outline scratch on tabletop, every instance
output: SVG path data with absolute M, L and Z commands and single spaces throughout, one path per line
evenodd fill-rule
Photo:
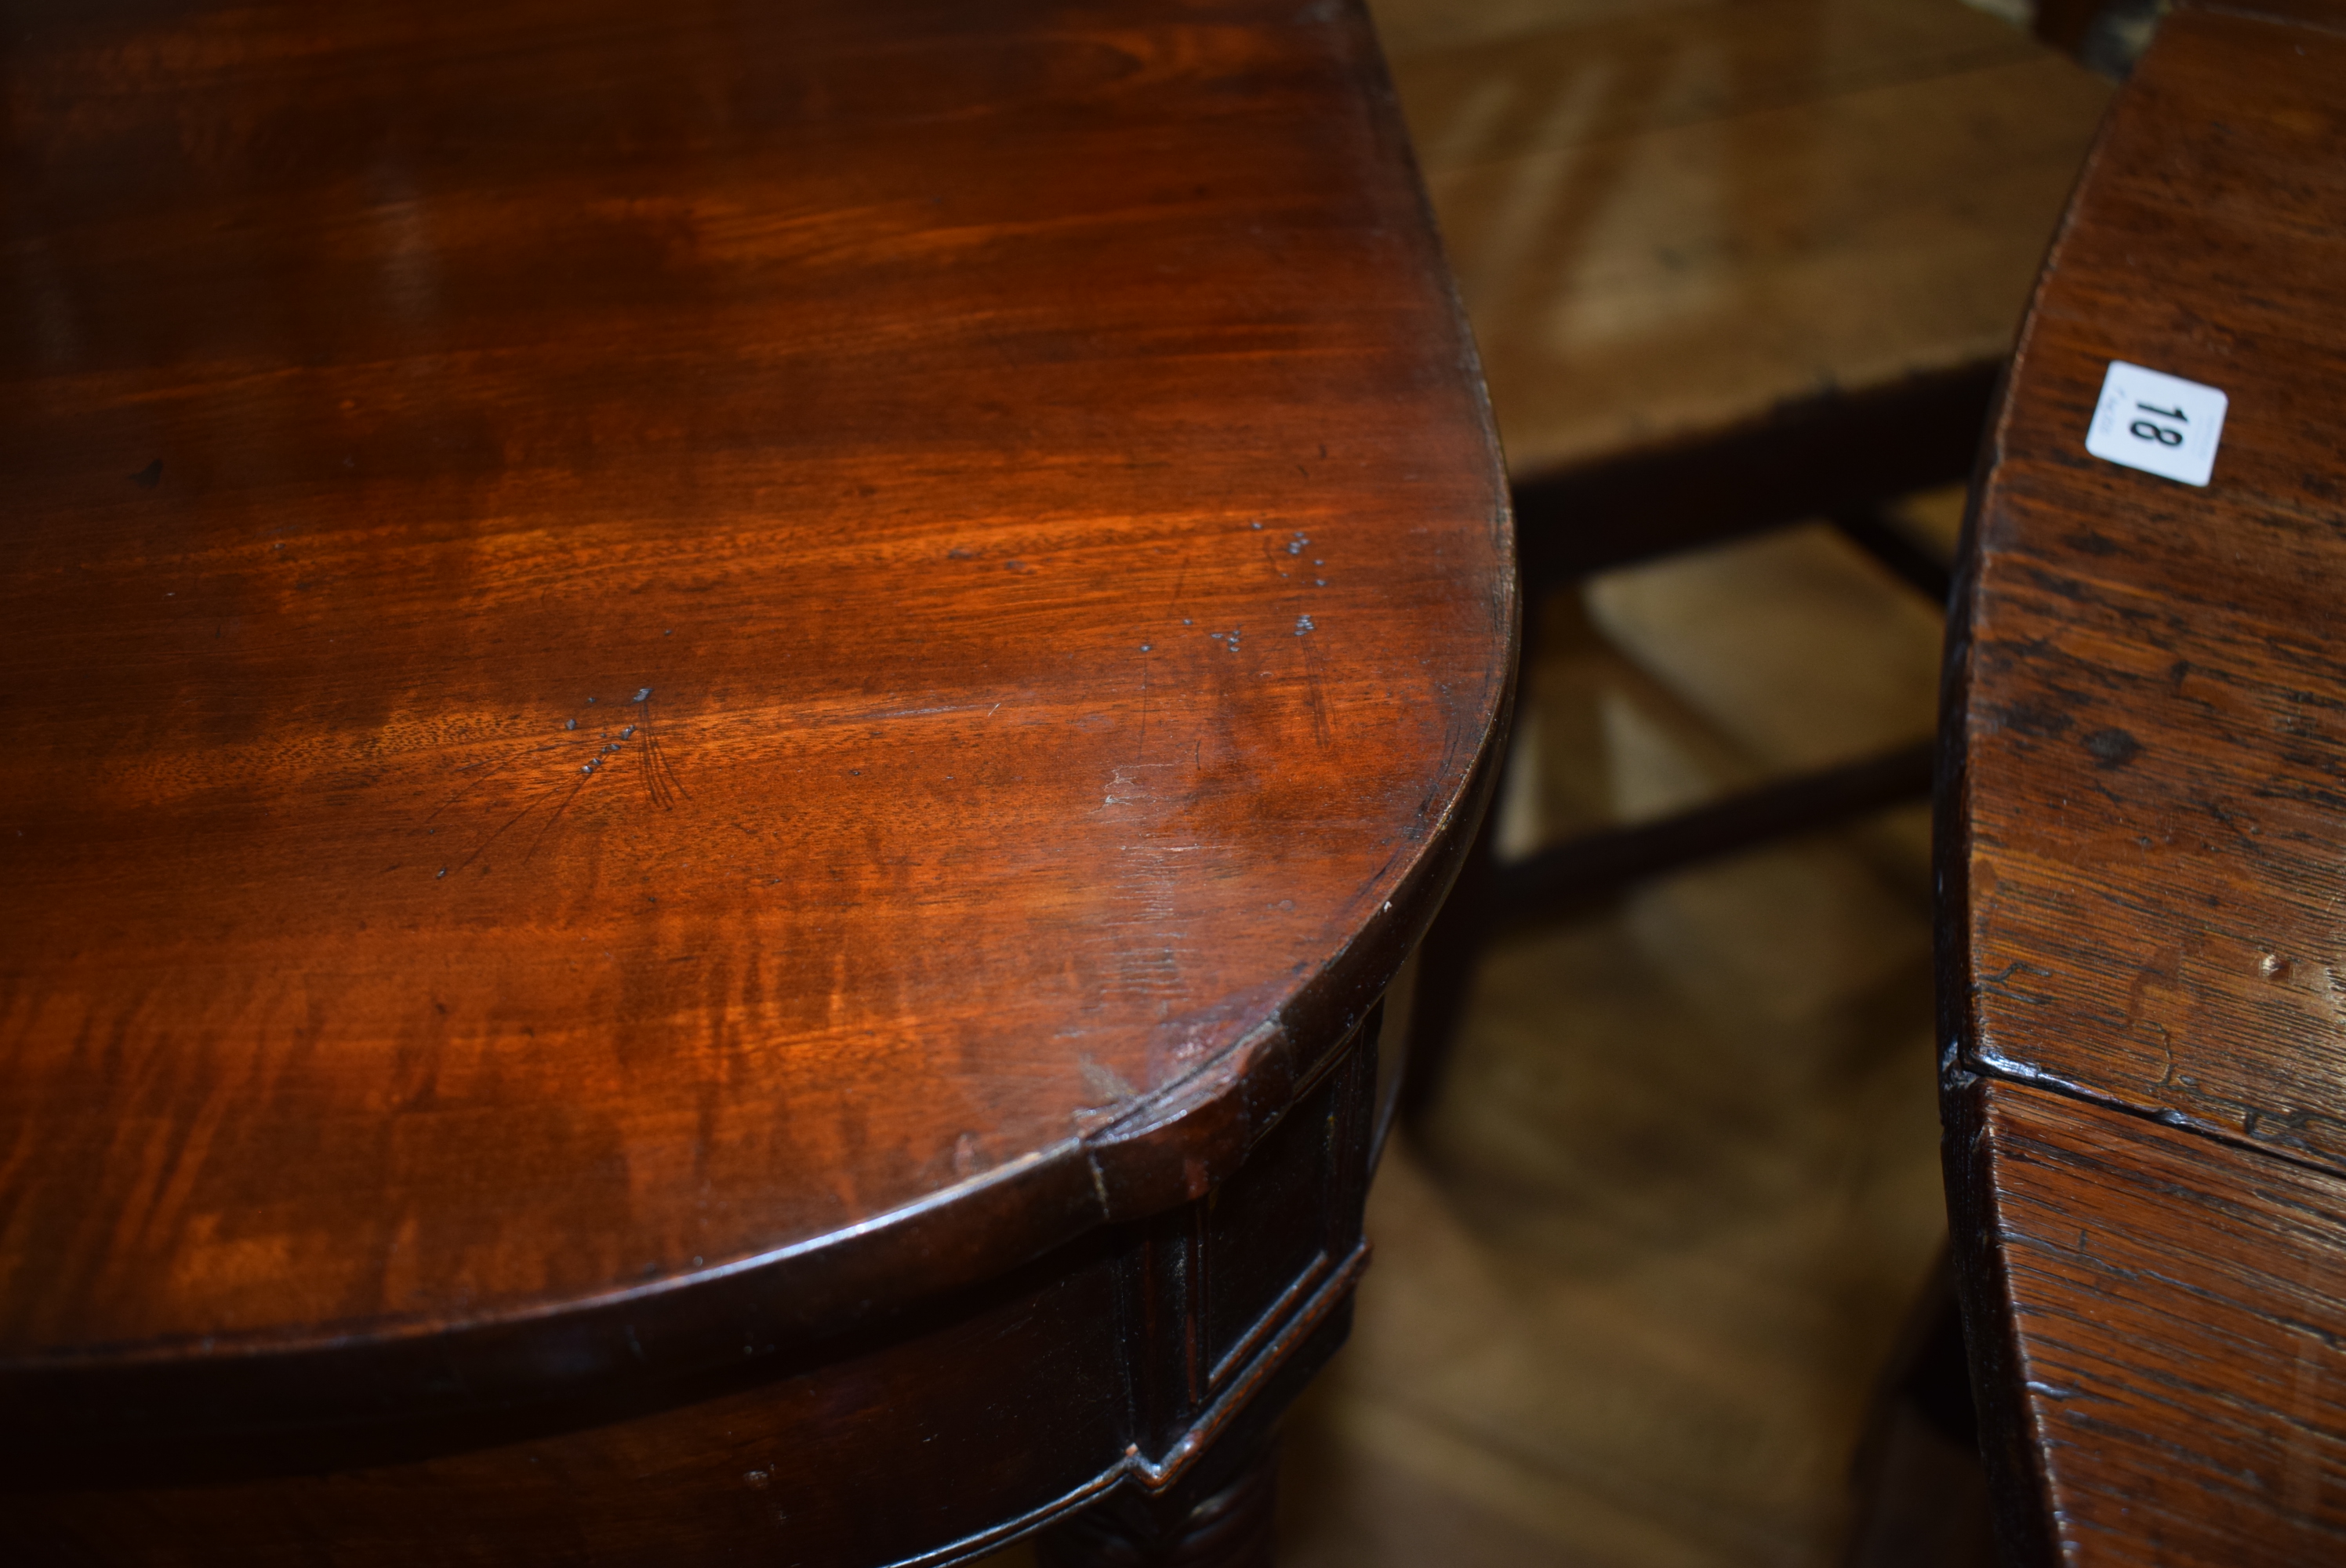
M 1285 596 L 1288 609 L 1294 614 L 1294 632 L 1303 665 L 1315 738 L 1323 749 L 1332 744 L 1332 732 L 1327 713 L 1320 660 L 1313 634 L 1319 629 L 1300 592 L 1289 592 Z M 1300 530 L 1290 530 L 1290 536 L 1282 545 L 1265 535 L 1262 556 L 1280 581 L 1290 581 L 1289 575 L 1280 564 L 1280 555 L 1299 558 L 1313 541 Z M 1314 569 L 1324 567 L 1324 558 L 1314 558 Z M 1315 579 L 1315 585 L 1324 585 L 1324 579 Z
M 1145 761 L 1148 754 L 1148 687 L 1149 684 L 1152 644 L 1145 642 L 1139 645 L 1142 660 L 1137 749 L 1141 759 Z
M 516 826 L 550 801 L 554 803 L 523 854 L 524 862 L 533 857 L 583 790 L 623 751 L 627 741 L 637 740 L 639 767 L 648 799 L 663 809 L 672 809 L 677 799 L 689 798 L 674 769 L 661 738 L 652 724 L 652 687 L 639 687 L 629 703 L 644 709 L 637 720 L 620 728 L 615 740 L 608 731 L 578 739 L 600 742 L 568 777 L 567 787 L 523 788 L 529 796 L 456 861 L 435 871 L 435 881 L 467 869 Z M 515 745 L 499 755 L 461 766 L 453 771 L 474 775 L 443 799 L 422 820 L 430 823 L 520 762 L 552 752 L 567 752 L 575 759 L 578 752 L 559 741 Z M 579 729 L 576 718 L 565 721 L 565 735 Z
M 524 856 L 525 863 L 531 859 L 546 836 L 593 777 L 594 769 L 591 763 L 580 770 L 579 776 L 554 810 L 543 824 Z
M 486 770 L 447 797 L 425 817 L 426 822 L 435 818 L 472 790 L 524 756 L 556 749 L 555 745 L 551 743 L 534 747 L 524 745 L 515 747 L 498 759 L 464 765 L 454 771 L 462 772 L 485 767 Z
M 453 868 L 460 871 L 468 867 L 483 854 L 489 846 L 549 797 L 542 795 L 526 803 L 510 816 L 505 821 L 482 840 Z
M 654 727 L 650 687 L 640 690 L 633 701 L 643 707 L 643 716 L 638 723 L 628 727 L 628 734 L 641 732 L 638 746 L 641 775 L 648 799 L 664 809 L 673 809 L 677 798 L 690 798 L 675 773 L 659 734 Z

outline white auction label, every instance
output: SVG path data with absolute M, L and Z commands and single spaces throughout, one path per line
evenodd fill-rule
M 2123 361 L 2111 361 L 2085 445 L 2091 455 L 2197 486 L 2208 484 L 2229 399 L 2224 391 Z

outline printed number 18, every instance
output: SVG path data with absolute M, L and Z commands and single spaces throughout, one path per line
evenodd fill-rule
M 2180 445 L 2183 439 L 2182 432 L 2143 419 L 2136 419 L 2129 426 L 2130 433 L 2137 438 L 2172 447 Z M 2180 408 L 2164 409 L 2138 402 L 2137 405 L 2138 409 L 2182 423 L 2188 423 L 2188 418 Z

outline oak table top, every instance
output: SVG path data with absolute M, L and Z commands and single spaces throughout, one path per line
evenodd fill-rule
M 1515 617 L 1502 473 L 1468 346 L 1369 30 L 1353 6 L 576 1 L 368 8 L 133 3 L 12 13 L 0 260 L 0 472 L 7 475 L 0 858 L 0 1427 L 20 1454 L 265 1421 L 285 1427 L 579 1388 L 641 1361 L 759 1358 L 1206 1192 L 1375 999 L 1447 885 L 1506 693 Z
M 1960 606 L 1950 625 L 1941 786 L 1942 980 L 1948 1174 L 1971 1348 L 2003 1540 L 2016 1562 L 2077 1563 L 2305 1563 L 2346 1558 L 2346 651 L 2337 611 L 2346 575 L 2346 12 L 2300 5 L 2182 9 L 2168 16 L 2106 126 L 2043 275 L 1975 491 Z M 2213 415 L 2206 392 L 2107 381 L 2114 361 L 2224 393 L 2220 434 L 2204 485 L 2139 467 L 2181 455 Z M 2104 417 L 2125 463 L 2088 453 L 2087 431 Z

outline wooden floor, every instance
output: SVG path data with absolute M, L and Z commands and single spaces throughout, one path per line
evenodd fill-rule
M 1352 1344 L 1289 1421 L 1281 1535 L 1286 1568 L 1838 1563 L 1848 1548 L 1851 1462 L 1877 1375 L 1943 1237 L 1930 1011 L 1927 809 L 1917 805 L 1839 834 L 1777 847 L 1647 886 L 1604 914 L 1515 941 L 1489 956 L 1427 1138 L 1390 1149 L 1369 1208 L 1375 1253 Z M 1384 0 L 1374 5 L 1518 474 L 1764 407 L 1780 399 L 2001 351 L 2109 90 L 2004 22 L 1952 0 Z M 1936 611 L 1820 525 L 1612 575 L 1543 606 L 1539 658 L 1525 672 L 1517 762 L 1498 803 L 1502 851 L 1523 853 L 1576 828 L 1660 814 L 1770 774 L 1847 759 L 1931 730 L 1940 633 Z M 1961 494 L 1919 498 L 1904 521 L 1951 554 Z

